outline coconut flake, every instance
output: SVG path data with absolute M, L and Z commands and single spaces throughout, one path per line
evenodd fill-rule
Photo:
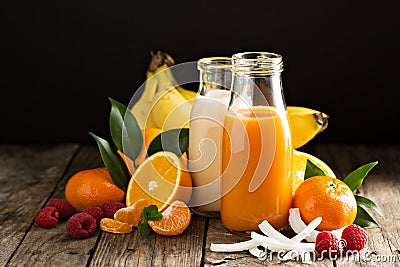
M 212 243 L 210 247 L 210 250 L 214 252 L 237 252 L 247 250 L 256 247 L 262 243 L 256 240 L 252 239 L 250 240 L 249 240 L 242 242 L 230 244 L 218 244 Z
M 318 217 L 315 219 L 299 233 L 294 237 L 291 240 L 295 242 L 301 242 L 301 240 L 302 240 L 310 236 L 310 235 L 322 221 L 322 217 Z
M 307 226 L 302 220 L 300 214 L 299 208 L 291 208 L 289 211 L 289 223 L 292 229 L 298 234 L 300 234 Z M 310 235 L 305 237 L 306 241 L 311 242 L 315 242 L 316 238 L 316 237 L 320 232 L 316 230 L 314 230 L 309 234 Z
M 263 256 L 263 254 L 264 256 L 266 252 L 262 250 L 257 247 L 253 247 L 255 248 L 250 248 L 249 251 L 250 254 L 256 257 L 258 257 L 258 258 Z
M 315 243 L 302 243 L 302 239 L 310 239 L 312 234 L 319 233 L 314 229 L 321 223 L 322 219 L 321 217 L 316 218 L 307 226 L 301 219 L 299 209 L 290 209 L 289 221 L 293 229 L 298 234 L 290 239 L 285 236 L 273 228 L 267 221 L 263 221 L 259 226 L 264 235 L 259 234 L 255 232 L 251 232 L 251 239 L 243 242 L 228 244 L 217 244 L 211 243 L 210 250 L 214 252 L 235 252 L 248 250 L 250 254 L 256 257 L 260 257 L 265 254 L 267 250 L 278 252 L 286 251 L 287 253 L 283 256 L 282 260 L 286 261 L 300 258 L 303 263 L 312 264 L 310 252 L 315 250 Z M 265 247 L 265 251 L 257 247 L 259 246 Z
M 258 225 L 259 229 L 266 235 L 282 242 L 290 242 L 290 239 L 285 236 L 281 233 L 273 228 L 271 224 L 266 220 L 263 221 L 263 222 Z

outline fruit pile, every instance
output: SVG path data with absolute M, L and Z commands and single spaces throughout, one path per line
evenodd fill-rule
M 190 175 L 187 171 L 188 125 L 181 123 L 189 121 L 191 107 L 196 94 L 177 85 L 169 68 L 173 63 L 173 59 L 165 53 L 159 52 L 153 56 L 147 75 L 148 79 L 143 94 L 131 110 L 111 98 L 110 127 L 112 143 L 92 133 L 106 167 L 80 171 L 71 177 L 65 187 L 65 201 L 53 198 L 35 216 L 36 224 L 44 228 L 53 228 L 61 221 L 66 221 L 66 230 L 74 238 L 87 238 L 93 235 L 98 227 L 105 232 L 125 234 L 136 228 L 141 236 L 147 236 L 152 230 L 158 234 L 166 236 L 178 235 L 184 232 L 190 224 L 191 212 L 187 205 L 192 194 L 192 183 Z M 274 229 L 266 220 L 258 226 L 263 234 L 251 233 L 251 240 L 237 244 L 211 244 L 211 251 L 235 251 L 248 250 L 253 255 L 260 255 L 260 246 L 271 251 L 283 250 L 297 253 L 315 251 L 323 256 L 334 255 L 339 251 L 360 250 L 367 244 L 367 235 L 363 227 L 379 226 L 364 208 L 370 208 L 380 213 L 379 207 L 371 200 L 354 194 L 368 173 L 378 162 L 373 162 L 360 167 L 348 175 L 343 181 L 336 178 L 335 174 L 326 163 L 312 155 L 296 150 L 308 142 L 327 127 L 328 116 L 323 113 L 303 107 L 287 107 L 293 143 L 293 207 L 290 211 L 289 224 L 297 235 L 290 239 Z M 174 109 L 179 105 L 185 105 L 184 109 Z M 300 256 L 303 261 L 309 260 L 306 256 Z M 160 91 L 164 96 L 154 94 Z

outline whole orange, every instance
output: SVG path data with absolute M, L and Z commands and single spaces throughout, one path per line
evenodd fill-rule
M 91 169 L 80 171 L 73 175 L 66 184 L 65 193 L 66 200 L 78 211 L 83 211 L 85 208 L 99 206 L 104 202 L 113 201 L 124 202 L 125 192 L 117 186 L 115 184 L 112 180 L 106 168 L 97 168 L 95 169 Z
M 140 152 L 138 156 L 135 161 L 136 166 L 139 166 L 146 158 L 147 154 L 147 150 L 148 150 L 151 143 L 162 131 L 161 129 L 157 128 L 145 128 L 142 130 L 143 134 L 143 144 Z
M 324 231 L 328 231 L 340 228 L 353 223 L 356 217 L 357 211 L 357 204 L 353 193 L 349 187 L 345 183 L 338 179 L 326 176 L 316 176 L 308 179 L 301 183 L 295 192 L 293 199 L 293 205 L 295 208 L 299 208 L 302 219 L 307 224 L 317 217 L 322 217 L 322 222 L 317 228 L 317 230 Z

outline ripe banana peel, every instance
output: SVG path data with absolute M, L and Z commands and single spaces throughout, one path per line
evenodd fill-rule
M 177 128 L 189 127 L 190 114 L 196 93 L 183 88 L 177 84 L 173 75 L 169 67 L 173 65 L 175 61 L 167 54 L 160 51 L 153 55 L 147 73 L 147 80 L 141 97 L 133 106 L 132 111 L 141 128 L 150 127 L 154 127 L 166 130 Z
M 293 148 L 298 148 L 304 145 L 312 139 L 317 134 L 321 132 L 327 128 L 328 124 L 328 120 L 329 116 L 321 112 L 304 107 L 288 106 L 287 109 L 289 122 L 291 129 L 292 140 Z
M 196 94 L 195 92 L 188 90 L 178 85 L 169 67 L 174 64 L 174 60 L 167 54 L 159 51 L 152 56 L 147 73 L 147 79 L 143 93 L 140 99 L 133 106 L 132 111 L 141 128 L 150 127 L 155 127 L 165 130 L 179 128 L 189 127 L 190 115 L 191 110 Z M 321 132 L 328 127 L 328 116 L 321 112 L 304 107 L 288 106 L 287 109 L 289 122 L 291 129 L 293 148 L 298 148 L 304 145 Z

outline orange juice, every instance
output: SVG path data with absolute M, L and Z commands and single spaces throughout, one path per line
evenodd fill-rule
M 224 172 L 222 178 L 222 194 L 220 211 L 223 225 L 230 230 L 242 231 L 249 230 L 258 230 L 258 224 L 267 219 L 274 228 L 282 228 L 288 225 L 289 209 L 292 205 L 291 178 L 291 162 L 292 152 L 289 129 L 285 119 L 286 114 L 278 114 L 274 108 L 263 106 L 257 106 L 250 109 L 240 109 L 234 113 L 228 112 L 225 117 L 225 129 L 222 142 L 222 168 Z

